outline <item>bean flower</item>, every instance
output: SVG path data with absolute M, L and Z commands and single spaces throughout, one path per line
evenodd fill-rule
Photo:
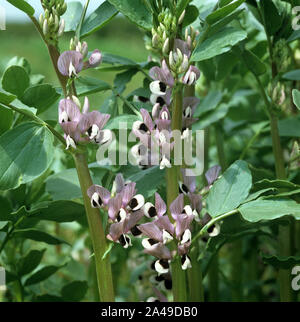
M 59 70 L 61 74 L 70 78 L 77 77 L 80 72 L 85 69 L 92 68 L 99 66 L 102 60 L 102 56 L 101 52 L 97 49 L 94 50 L 88 60 L 84 61 L 87 51 L 87 45 L 85 42 L 81 47 L 77 47 L 77 50 L 72 50 L 63 52 L 60 56 L 57 64 Z
M 111 139 L 111 132 L 108 130 L 103 130 L 103 128 L 111 116 L 108 114 L 103 114 L 98 111 L 89 112 L 89 102 L 87 98 L 85 98 L 84 104 L 80 112 L 80 103 L 77 97 L 73 97 L 71 98 L 62 99 L 59 103 L 58 113 L 59 115 L 59 123 L 63 130 L 65 134 L 67 149 L 71 146 L 76 150 L 76 145 L 80 142 L 94 142 L 99 144 L 103 144 L 107 142 Z
M 132 182 L 125 182 L 122 175 L 118 174 L 116 177 L 112 191 L 110 192 L 106 189 L 98 185 L 93 185 L 88 189 L 87 193 L 91 201 L 91 206 L 95 208 L 102 208 L 107 211 L 110 225 L 109 233 L 106 237 L 111 241 L 119 243 L 125 248 L 131 247 L 131 239 L 128 233 L 130 233 L 134 236 L 139 236 L 141 233 L 136 224 L 141 220 L 144 215 L 143 207 L 145 202 L 144 198 L 141 194 L 137 194 L 136 187 L 135 189 L 136 183 Z
M 171 167 L 170 158 L 170 154 L 174 144 L 171 142 L 171 138 L 170 123 L 171 125 L 170 114 L 168 109 L 165 105 L 160 112 L 155 115 L 154 121 L 151 117 L 148 111 L 144 109 L 139 110 L 142 116 L 143 121 L 136 121 L 133 125 L 132 132 L 140 141 L 140 143 L 134 146 L 131 151 L 137 162 L 142 167 L 160 164 L 160 168 Z

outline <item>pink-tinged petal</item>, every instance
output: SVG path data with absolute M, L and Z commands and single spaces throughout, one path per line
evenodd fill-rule
M 94 68 L 100 65 L 102 61 L 102 53 L 97 49 L 95 49 L 92 53 L 89 59 L 88 63 L 90 68 Z
M 191 242 L 189 242 L 182 244 L 178 244 L 178 253 L 181 257 L 182 256 L 188 253 L 191 245 Z
M 181 215 L 184 207 L 184 198 L 183 194 L 179 194 L 179 196 L 171 203 L 170 208 L 171 214 L 175 221 L 177 218 L 177 217 Z
M 186 169 L 181 169 L 181 172 L 183 177 L 183 181 L 186 187 L 188 188 L 189 192 L 193 193 L 196 189 L 196 178 L 192 169 L 190 169 L 184 168 Z
M 142 224 L 138 226 L 138 229 L 146 236 L 157 241 L 161 242 L 163 241 L 163 237 L 162 232 L 157 225 L 156 226 L 154 222 L 150 222 L 148 223 Z
M 108 201 L 108 213 L 109 217 L 113 220 L 115 220 L 118 214 L 118 213 L 122 207 L 122 196 L 121 194 L 117 194 L 116 196 Z
M 168 247 L 161 243 L 157 243 L 150 247 L 151 248 L 144 249 L 144 253 L 154 256 L 160 259 L 172 259 L 172 256 L 170 251 Z
M 218 165 L 211 167 L 205 174 L 206 180 L 207 178 L 208 186 L 210 186 L 215 181 L 216 181 L 221 171 L 221 167 Z
M 143 121 L 146 125 L 149 130 L 152 131 L 153 129 L 154 128 L 152 119 L 148 111 L 147 110 L 142 108 L 141 110 L 140 108 L 140 112 L 142 116 L 143 120 Z
M 87 193 L 90 199 L 95 192 L 100 196 L 101 200 L 104 205 L 107 205 L 110 199 L 111 195 L 109 191 L 103 187 L 98 185 L 93 185 L 88 189 Z
M 167 208 L 166 204 L 159 194 L 156 191 L 155 196 L 155 207 L 157 212 L 157 216 L 159 217 L 163 216 L 166 212 Z
M 155 294 L 157 298 L 160 302 L 168 302 L 168 300 L 157 288 L 153 287 L 153 291 Z
M 123 176 L 121 173 L 118 173 L 115 178 L 116 192 L 119 193 L 121 192 L 124 187 L 125 183 Z
M 191 54 L 191 53 L 188 43 L 187 43 L 184 41 L 180 39 L 175 39 L 174 44 L 174 48 L 176 52 L 177 47 L 180 50 L 182 54 L 184 54 L 189 58 Z
M 59 123 L 62 123 L 70 121 L 79 122 L 81 117 L 81 114 L 79 109 L 75 102 L 69 99 L 62 99 L 61 101 L 60 99 L 58 111 L 59 113 Z M 66 113 L 68 120 L 66 120 L 61 116 Z
M 190 228 L 190 225 L 193 219 L 194 219 L 194 215 L 189 215 L 183 214 L 178 216 L 177 215 L 176 224 L 176 235 L 178 239 L 180 239 L 185 230 Z
M 170 221 L 167 215 L 160 217 L 156 220 L 154 222 L 161 230 L 165 230 L 169 232 L 172 236 L 174 233 L 174 226 Z
M 170 86 L 168 87 L 173 87 L 174 85 L 174 79 L 164 59 L 162 62 L 162 66 L 161 68 L 157 66 L 151 68 L 149 72 L 150 77 L 155 80 L 159 80 L 160 81 L 166 85 Z
M 192 210 L 196 210 L 198 214 L 201 212 L 202 208 L 202 196 L 198 194 L 194 194 L 190 193 L 188 195 L 191 202 L 191 204 Z
M 82 70 L 83 66 L 83 57 L 81 53 L 77 51 L 65 51 L 59 57 L 57 65 L 59 70 L 61 74 L 65 76 L 69 76 L 70 66 L 71 63 L 73 65 L 76 72 L 77 73 L 78 73 Z
M 200 72 L 198 68 L 194 66 L 190 66 L 188 70 L 185 74 L 182 79 L 182 81 L 184 84 L 191 85 L 195 84 L 197 80 L 198 80 L 200 76 Z
M 130 228 L 132 228 L 137 225 L 137 223 L 141 220 L 144 215 L 144 211 L 140 209 L 140 210 L 133 212 L 128 215 L 128 220 L 126 221 L 125 230 L 124 228 L 125 233 L 126 233 L 132 229 Z
M 112 224 L 110 227 L 109 236 L 110 238 L 108 239 L 114 240 L 112 241 L 117 242 L 122 234 L 124 233 L 124 227 L 126 223 L 126 218 L 124 221 Z
M 192 111 L 191 115 L 192 114 L 193 115 L 196 109 L 200 102 L 200 100 L 196 97 L 185 97 L 183 100 L 183 110 L 184 110 L 188 107 L 190 107 Z
M 89 112 L 90 106 L 88 98 L 85 96 L 84 101 L 83 107 L 82 109 L 82 113 L 86 114 L 87 113 Z
M 127 206 L 127 205 L 134 196 L 136 193 L 136 188 L 135 190 L 136 183 L 132 182 L 129 182 L 124 188 L 121 193 L 122 199 L 122 203 L 124 207 Z

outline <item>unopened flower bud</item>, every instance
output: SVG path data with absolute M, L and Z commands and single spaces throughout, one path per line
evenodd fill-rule
M 63 35 L 65 27 L 65 23 L 64 19 L 61 19 L 60 24 L 58 31 L 57 36 L 60 37 Z
M 169 52 L 169 38 L 167 38 L 164 43 L 163 48 L 162 50 L 163 54 L 167 55 Z
M 158 35 L 159 34 L 155 33 L 152 38 L 152 45 L 155 49 L 158 45 Z
M 184 10 L 180 16 L 178 20 L 178 23 L 179 25 L 182 24 L 182 23 L 184 19 L 186 10 Z
M 40 28 L 41 27 L 42 29 L 44 21 L 44 17 L 42 13 L 41 13 L 39 17 Z
M 43 34 L 46 35 L 48 34 L 49 28 L 47 19 L 45 19 L 43 25 Z
M 73 95 L 72 94 L 72 99 L 75 104 L 80 108 L 81 108 L 81 104 L 78 98 L 79 97 L 77 97 Z
M 88 53 L 88 47 L 87 42 L 84 41 L 81 45 L 81 52 L 83 56 L 84 59 L 87 55 Z

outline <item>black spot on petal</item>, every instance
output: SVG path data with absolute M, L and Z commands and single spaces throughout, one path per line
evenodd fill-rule
M 136 198 L 134 198 L 129 202 L 129 206 L 132 210 L 133 209 L 137 206 L 138 206 L 138 202 Z
M 161 92 L 166 92 L 166 90 L 167 86 L 162 82 L 159 82 L 159 87 Z
M 168 260 L 164 259 L 160 259 L 159 262 L 161 266 L 165 269 L 168 269 L 169 267 L 169 265 Z
M 131 228 L 131 232 L 133 236 L 138 236 L 142 234 L 142 233 L 138 228 L 137 226 L 133 226 L 135 227 Z

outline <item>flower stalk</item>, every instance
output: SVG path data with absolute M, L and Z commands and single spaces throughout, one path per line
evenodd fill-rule
M 95 257 L 97 280 L 101 302 L 114 302 L 114 293 L 110 259 L 109 253 L 106 253 L 108 246 L 103 227 L 100 215 L 99 210 L 91 207 L 90 199 L 87 194 L 87 191 L 93 184 L 90 174 L 85 153 L 74 153 L 73 155 L 79 180 L 84 202 L 87 217 L 89 226 L 90 234 L 93 246 Z

